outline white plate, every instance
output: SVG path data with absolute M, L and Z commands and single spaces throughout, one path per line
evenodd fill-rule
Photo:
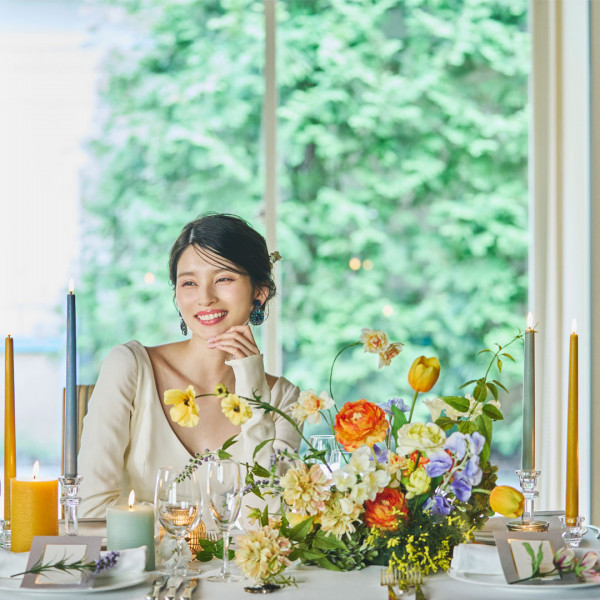
M 592 582 L 568 584 L 554 584 L 550 583 L 542 584 L 508 584 L 505 579 L 504 575 L 488 575 L 456 572 L 451 569 L 448 573 L 449 577 L 459 581 L 486 586 L 500 587 L 517 590 L 520 592 L 524 591 L 533 592 L 542 592 L 552 590 L 582 589 L 600 586 L 600 582 Z
M 0 578 L 0 590 L 19 591 L 26 593 L 55 594 L 68 594 L 72 593 L 79 594 L 84 593 L 105 592 L 134 586 L 139 584 L 148 580 L 148 572 L 137 572 L 139 573 L 124 574 L 114 577 L 107 577 L 97 578 L 94 583 L 94 587 L 86 588 L 71 588 L 57 587 L 56 589 L 50 588 L 21 588 L 22 578 Z

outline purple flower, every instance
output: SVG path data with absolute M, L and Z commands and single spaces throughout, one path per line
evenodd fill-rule
M 468 434 L 466 437 L 468 441 L 471 454 L 475 455 L 479 455 L 483 449 L 485 442 L 485 437 L 478 432 L 473 432 L 472 434 Z
M 467 447 L 467 442 L 464 434 L 457 432 L 453 432 L 448 438 L 446 442 L 444 447 L 452 452 L 455 456 L 457 460 L 462 460 L 466 453 Z
M 377 444 L 373 444 L 373 450 L 375 455 L 377 459 L 378 464 L 381 464 L 386 462 L 388 458 L 388 451 L 385 447 L 381 447 Z
M 94 571 L 95 575 L 104 570 L 114 567 L 120 554 L 118 551 L 110 551 L 103 557 L 96 561 L 96 566 Z
M 386 414 L 392 415 L 392 406 L 395 406 L 402 411 L 406 412 L 410 410 L 410 406 L 406 405 L 401 398 L 395 397 L 380 405 Z
M 428 476 L 433 478 L 441 475 L 449 471 L 453 464 L 453 459 L 445 452 L 436 452 L 429 457 L 429 461 L 426 466 L 426 471 Z
M 471 494 L 471 486 L 469 482 L 464 478 L 462 472 L 457 472 L 454 476 L 451 486 L 452 490 L 459 501 L 466 501 L 470 498 Z
M 429 498 L 426 502 L 424 506 L 424 510 L 429 511 L 434 515 L 449 515 L 452 509 L 451 504 L 445 496 L 440 494 Z
M 482 471 L 479 465 L 479 456 L 471 456 L 467 461 L 466 465 L 462 471 L 462 476 L 468 481 L 471 486 L 477 485 L 481 481 L 482 475 Z

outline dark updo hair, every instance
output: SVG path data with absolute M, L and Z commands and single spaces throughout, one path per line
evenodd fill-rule
M 267 289 L 267 297 L 263 306 L 276 294 L 276 287 L 272 276 L 271 263 L 265 239 L 244 220 L 238 216 L 227 214 L 207 214 L 187 224 L 182 230 L 171 250 L 169 261 L 169 272 L 171 284 L 175 287 L 177 278 L 177 265 L 182 254 L 189 246 L 193 246 L 209 262 L 217 266 L 225 266 L 229 270 L 244 275 L 248 275 L 255 290 L 263 287 Z M 212 254 L 207 257 L 207 252 Z

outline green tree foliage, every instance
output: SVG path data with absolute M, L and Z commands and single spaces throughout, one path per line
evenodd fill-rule
M 378 401 L 407 394 L 406 371 L 417 354 L 438 355 L 442 368 L 438 394 L 454 394 L 462 381 L 479 376 L 478 349 L 509 339 L 524 322 L 526 294 L 527 220 L 527 81 L 529 58 L 525 0 L 279 0 L 278 5 L 278 49 L 280 186 L 279 235 L 283 283 L 281 293 L 285 375 L 303 387 L 325 389 L 331 360 L 342 344 L 357 340 L 362 327 L 381 328 L 406 345 L 403 354 L 373 382 L 376 362 L 358 351 L 346 353 L 336 365 L 334 390 L 338 402 L 365 397 Z M 98 168 L 90 179 L 86 203 L 91 225 L 87 238 L 84 343 L 95 368 L 110 346 L 135 336 L 148 345 L 177 337 L 177 323 L 167 287 L 166 260 L 170 244 L 186 221 L 206 210 L 236 212 L 260 227 L 262 73 L 264 40 L 262 2 L 249 0 L 111 0 L 130 14 L 139 34 L 133 47 L 116 53 L 108 65 L 103 95 L 103 129 L 91 145 Z M 363 261 L 356 272 L 347 267 L 352 256 Z M 146 271 L 156 274 L 155 285 L 143 283 Z M 514 387 L 519 378 L 517 366 L 507 385 Z

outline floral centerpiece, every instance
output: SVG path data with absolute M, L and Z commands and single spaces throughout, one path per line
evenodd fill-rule
M 332 388 L 334 365 L 345 349 L 362 344 L 365 352 L 379 356 L 379 368 L 387 367 L 400 353 L 404 344 L 391 343 L 383 331 L 363 329 L 360 341 L 345 346 L 337 354 L 330 370 L 329 393 L 302 392 L 290 416 L 256 398 L 242 398 L 219 386 L 214 393 L 222 398 L 222 410 L 236 425 L 245 422 L 256 408 L 277 412 L 300 430 L 304 422 L 319 423 L 323 418 L 334 434 L 344 460 L 338 469 L 327 464 L 324 451 L 317 450 L 303 437 L 308 449 L 303 456 L 287 451 L 273 455 L 270 465 L 247 464 L 246 491 L 262 498 L 269 495 L 280 499 L 280 510 L 270 515 L 267 508 L 253 511 L 260 529 L 240 537 L 236 560 L 247 576 L 271 583 L 291 583 L 282 573 L 293 559 L 335 570 L 350 570 L 374 563 L 400 568 L 417 565 L 424 574 L 449 567 L 454 546 L 470 538 L 495 511 L 490 506 L 490 494 L 495 488 L 497 468 L 489 462 L 493 422 L 502 418 L 498 396 L 504 386 L 489 375 L 494 367 L 501 371 L 503 359 L 513 359 L 502 345 L 493 352 L 484 375 L 461 386 L 473 389 L 466 396 L 441 396 L 424 400 L 432 419 L 426 422 L 412 420 L 418 396 L 432 390 L 442 371 L 436 357 L 416 357 L 408 373 L 408 383 L 414 393 L 409 406 L 398 397 L 381 404 L 364 399 L 348 402 L 336 410 Z M 495 490 L 496 510 L 518 512 L 520 492 L 502 487 Z M 183 421 L 195 413 L 192 389 L 182 393 L 188 403 L 183 411 L 170 391 L 166 395 Z M 188 470 L 210 458 L 210 453 L 193 458 Z M 217 453 L 223 458 L 236 438 L 230 438 Z M 519 333 L 506 346 L 522 338 Z M 287 462 L 287 471 L 278 465 Z

